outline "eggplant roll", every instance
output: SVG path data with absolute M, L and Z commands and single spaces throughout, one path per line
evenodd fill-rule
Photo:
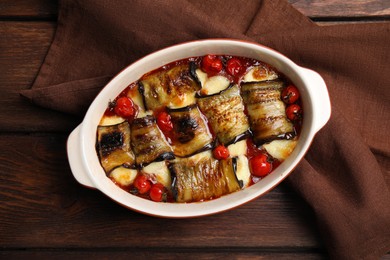
M 145 106 L 147 110 L 154 110 L 164 106 L 175 108 L 183 107 L 195 103 L 195 94 L 200 88 L 200 86 L 195 79 L 191 76 L 190 69 L 188 64 L 182 64 L 174 67 L 168 70 L 164 70 L 149 74 L 141 78 L 139 82 L 139 92 L 143 95 Z
M 142 167 L 154 161 L 159 161 L 173 159 L 174 157 L 172 149 L 167 142 L 164 137 L 157 125 L 154 116 L 147 116 L 142 118 L 138 118 L 133 121 L 131 125 L 131 144 L 136 157 L 136 162 L 138 166 Z
M 207 125 L 199 110 L 198 106 L 196 104 L 184 108 L 178 109 L 168 109 L 168 112 L 171 117 L 171 119 L 173 126 L 173 131 L 174 135 L 172 139 L 172 145 L 175 156 L 184 157 L 190 156 L 194 154 L 212 148 L 213 138 L 211 134 L 208 129 Z
M 98 126 L 97 131 L 97 141 L 96 146 L 99 156 L 100 162 L 106 173 L 109 174 L 111 170 L 119 166 L 124 165 L 127 167 L 134 167 L 135 163 L 135 157 L 130 144 L 130 128 L 129 124 L 126 120 L 125 122 L 119 124 L 106 126 Z
M 217 94 L 205 97 L 198 98 L 197 102 L 201 110 L 207 118 L 213 131 L 221 144 L 228 145 L 236 141 L 245 136 L 249 129 L 249 124 L 248 119 L 244 112 L 244 106 L 243 101 L 240 95 L 240 89 L 236 84 Z
M 287 119 L 285 111 L 285 106 L 280 97 L 284 85 L 283 81 L 275 80 L 277 81 L 267 81 L 242 84 L 241 93 L 246 106 L 254 141 L 257 144 L 261 144 L 276 139 L 284 139 L 291 138 L 294 134 L 293 124 Z
M 235 173 L 236 169 L 236 158 L 231 158 L 219 161 L 213 158 L 210 152 L 208 151 L 191 157 L 179 159 L 169 166 L 173 178 L 172 189 L 174 197 L 177 202 L 194 202 L 216 198 L 226 194 L 228 194 L 241 189 L 241 185 L 237 178 Z

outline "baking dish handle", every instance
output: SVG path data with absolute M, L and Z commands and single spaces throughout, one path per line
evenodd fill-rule
M 95 187 L 92 182 L 88 176 L 84 166 L 82 162 L 82 155 L 80 149 L 80 128 L 81 124 L 79 126 L 75 128 L 69 136 L 67 142 L 67 151 L 69 164 L 74 177 L 79 183 L 89 188 L 95 188 Z
M 316 133 L 327 123 L 330 118 L 331 112 L 331 106 L 330 99 L 326 84 L 324 80 L 319 73 L 312 70 L 306 68 L 302 68 L 306 78 L 309 83 L 309 89 L 310 95 L 313 99 L 314 126 Z

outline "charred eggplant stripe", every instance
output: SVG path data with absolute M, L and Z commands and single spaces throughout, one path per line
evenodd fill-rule
M 259 141 L 255 143 L 257 144 L 255 145 L 260 146 L 266 143 L 268 143 L 275 140 L 290 140 L 294 138 L 296 136 L 295 132 L 289 132 L 285 133 L 278 135 L 271 136 L 267 138 L 259 140 Z
M 238 159 L 237 157 L 233 157 L 232 160 L 232 165 L 234 174 L 239 185 L 240 189 L 242 189 L 244 185 L 243 180 L 239 180 L 237 176 Z
M 276 79 L 272 80 L 259 81 L 247 82 L 243 82 L 242 85 L 249 85 L 256 84 L 260 84 L 275 83 L 275 84 L 280 83 L 284 83 L 284 81 L 279 79 Z
M 153 160 L 149 162 L 143 162 L 138 164 L 137 167 L 139 169 L 141 169 L 146 166 L 150 164 L 150 163 L 163 161 L 166 160 L 171 160 L 175 159 L 175 154 L 174 156 L 173 152 L 164 152 L 158 156 Z
M 230 146 L 228 145 L 234 144 L 242 140 L 246 139 L 252 135 L 251 131 L 248 129 L 247 131 L 243 132 L 244 133 L 238 135 L 235 137 L 230 141 L 223 145 L 228 146 Z
M 153 125 L 156 121 L 156 119 L 152 116 L 144 116 L 146 117 L 134 119 L 132 123 L 134 128 L 135 127 L 140 128 L 149 126 Z
M 176 188 L 177 184 L 177 173 L 174 167 L 174 163 L 168 163 L 168 169 L 171 175 L 171 189 L 174 200 L 177 201 L 177 199 L 178 193 Z
M 145 110 L 148 110 L 145 98 L 145 89 L 143 83 L 140 81 L 137 82 L 138 87 L 138 91 L 140 94 L 142 98 L 142 100 Z
M 181 108 L 171 108 L 167 107 L 167 109 L 168 113 L 181 112 L 186 112 L 190 111 L 198 106 L 196 104 L 192 104 Z
M 197 76 L 196 72 L 197 66 L 195 62 L 193 61 L 192 60 L 189 64 L 189 71 L 191 76 L 195 81 L 198 85 L 201 85 L 201 83 L 198 77 Z

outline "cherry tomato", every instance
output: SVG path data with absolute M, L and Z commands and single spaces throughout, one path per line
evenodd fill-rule
M 126 118 L 131 118 L 135 117 L 136 113 L 136 109 L 132 100 L 129 98 L 125 96 L 124 96 L 117 99 L 116 104 L 114 108 L 115 113 L 120 116 Z
M 150 180 L 144 175 L 138 175 L 134 181 L 134 188 L 135 186 L 138 190 L 139 194 L 144 194 L 148 192 L 151 188 L 152 184 Z
M 298 89 L 293 85 L 289 85 L 282 91 L 281 96 L 282 100 L 287 104 L 291 104 L 296 102 L 298 99 L 300 95 Z
M 292 121 L 296 121 L 301 119 L 302 117 L 302 110 L 300 106 L 296 104 L 292 104 L 286 108 L 286 114 L 288 119 Z
M 222 70 L 223 67 L 221 59 L 214 55 L 208 55 L 204 56 L 201 63 L 201 67 L 203 71 L 210 75 L 214 75 L 218 73 Z
M 268 156 L 265 154 L 260 154 L 256 156 L 251 158 L 249 161 L 250 169 L 252 174 L 258 177 L 263 177 L 270 173 L 272 168 L 272 166 L 270 162 L 268 160 Z
M 213 150 L 213 154 L 215 158 L 219 160 L 226 159 L 230 156 L 229 150 L 224 146 L 223 145 L 219 145 Z
M 227 63 L 226 69 L 228 73 L 232 76 L 236 77 L 241 75 L 244 71 L 244 68 L 240 60 L 236 58 L 232 58 L 228 60 Z
M 152 200 L 158 202 L 162 201 L 164 196 L 165 191 L 165 187 L 160 183 L 156 183 L 151 187 L 149 195 Z
M 172 121 L 171 120 L 171 116 L 166 112 L 162 112 L 158 114 L 157 119 L 157 124 L 161 130 L 165 132 L 169 132 L 172 131 L 173 127 Z

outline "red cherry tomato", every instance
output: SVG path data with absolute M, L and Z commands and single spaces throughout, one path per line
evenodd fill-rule
M 244 71 L 244 68 L 240 60 L 236 58 L 232 58 L 228 60 L 227 63 L 226 69 L 229 74 L 234 77 L 240 76 Z
M 126 118 L 131 118 L 135 117 L 136 113 L 136 109 L 132 100 L 129 98 L 125 96 L 124 96 L 117 99 L 116 104 L 114 108 L 115 113 L 120 116 Z
M 282 91 L 281 96 L 282 100 L 287 104 L 291 104 L 296 102 L 298 99 L 300 95 L 298 89 L 293 85 L 289 85 Z
M 296 104 L 292 104 L 286 108 L 286 114 L 288 119 L 292 121 L 296 121 L 301 119 L 302 117 L 302 110 L 300 106 Z
M 165 187 L 160 183 L 156 183 L 151 187 L 149 195 L 152 200 L 156 202 L 159 202 L 163 200 L 164 195 L 165 191 Z
M 134 181 L 134 187 L 138 189 L 138 191 L 140 194 L 144 194 L 148 192 L 151 188 L 152 184 L 150 180 L 144 175 L 138 175 Z
M 227 159 L 230 155 L 229 151 L 226 147 L 222 145 L 218 145 L 213 151 L 213 154 L 216 159 L 220 160 Z
M 204 56 L 201 63 L 201 67 L 203 71 L 210 75 L 214 75 L 218 73 L 222 70 L 223 67 L 221 59 L 214 55 L 208 55 Z
M 158 114 L 157 119 L 157 124 L 161 130 L 165 132 L 169 132 L 172 131 L 173 127 L 172 121 L 171 120 L 171 116 L 166 112 L 162 112 Z
M 270 162 L 268 160 L 268 156 L 265 154 L 260 154 L 256 156 L 251 158 L 249 161 L 250 169 L 252 174 L 258 177 L 263 177 L 270 173 L 272 168 L 272 166 Z

